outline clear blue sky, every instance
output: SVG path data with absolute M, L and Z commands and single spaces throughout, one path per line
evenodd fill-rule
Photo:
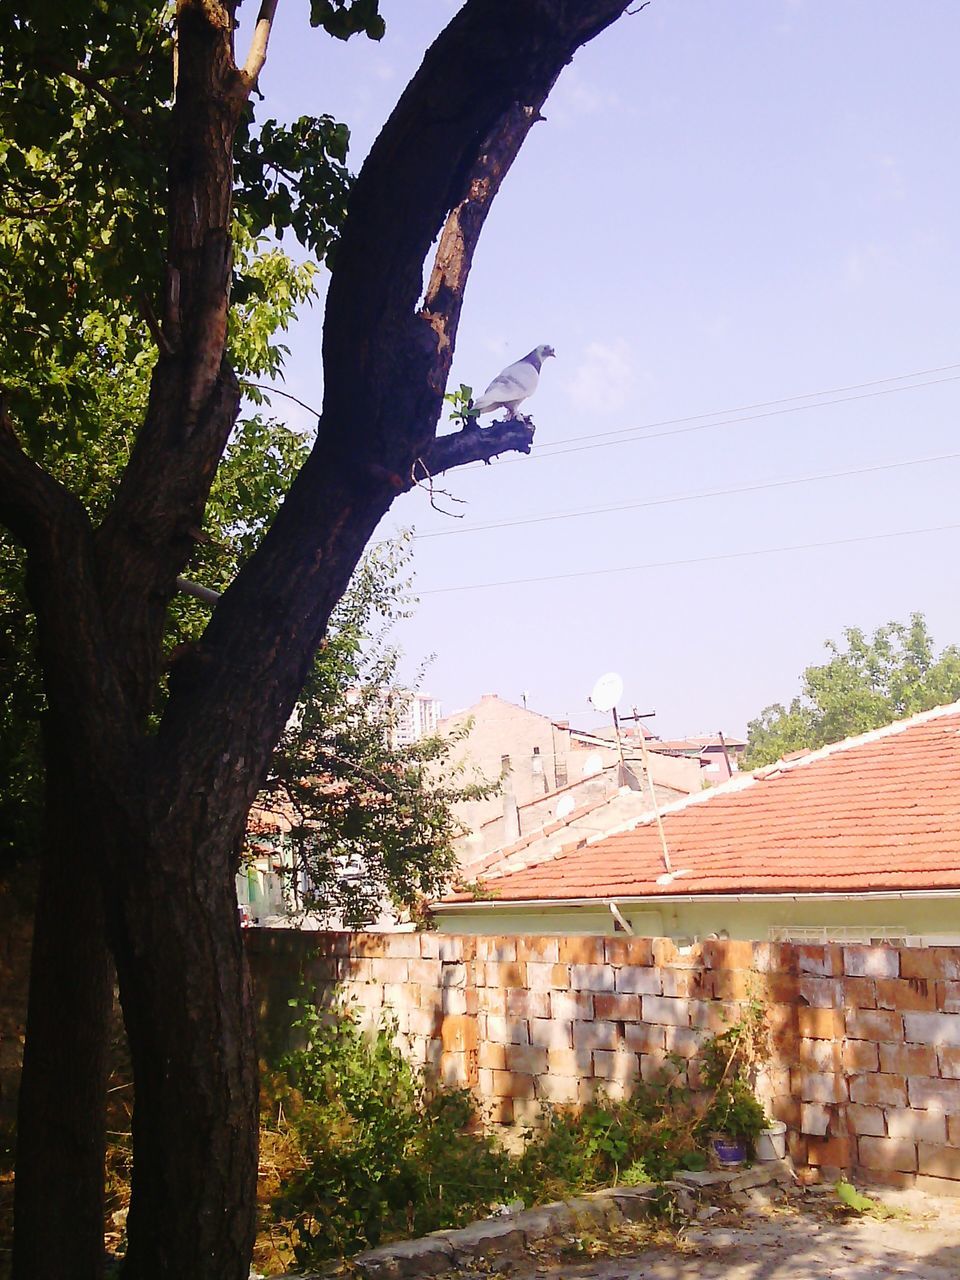
M 873 626 L 921 609 L 940 644 L 960 640 L 957 564 L 960 530 L 600 575 L 593 571 L 959 524 L 960 458 L 806 483 L 475 532 L 469 526 L 693 494 L 960 453 L 960 168 L 958 164 L 960 5 L 954 0 L 656 0 L 582 49 L 556 89 L 492 209 L 470 280 L 453 378 L 481 389 L 503 365 L 544 341 L 558 350 L 530 403 L 538 438 L 532 458 L 452 473 L 448 487 L 467 503 L 463 520 L 444 519 L 417 493 L 398 500 L 383 530 L 413 525 L 419 610 L 397 633 L 412 662 L 436 653 L 425 684 L 451 711 L 490 691 L 587 725 L 596 722 L 585 699 L 596 676 L 614 668 L 625 678 L 624 706 L 655 707 L 664 736 L 709 728 L 738 733 L 765 704 L 797 693 L 800 672 L 845 625 Z M 263 84 L 269 112 L 284 118 L 327 111 L 351 125 L 356 168 L 428 44 L 458 7 L 452 0 L 384 0 L 385 40 L 342 45 L 306 27 L 303 3 L 283 2 Z M 313 405 L 322 401 L 319 307 L 292 332 L 286 388 Z M 744 414 L 719 411 L 935 369 L 938 373 L 821 397 L 848 401 L 683 432 Z M 563 452 L 634 428 L 694 415 L 708 416 L 623 437 L 628 442 Z M 563 574 L 582 576 L 469 590 L 446 589 Z

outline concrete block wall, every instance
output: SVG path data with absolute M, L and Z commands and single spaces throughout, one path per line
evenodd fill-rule
M 371 1025 L 387 1016 L 395 1022 L 404 1052 L 446 1084 L 472 1088 L 493 1123 L 535 1123 L 544 1104 L 583 1105 L 602 1087 L 613 1098 L 627 1095 L 637 1080 L 653 1080 L 669 1065 L 668 1054 L 692 1060 L 705 1037 L 726 1027 L 754 995 L 766 1004 L 773 1050 L 757 1084 L 769 1113 L 787 1123 L 791 1154 L 800 1166 L 856 1171 L 874 1181 L 960 1192 L 960 949 L 714 941 L 681 951 L 671 940 L 624 937 L 465 937 L 435 934 L 363 935 L 249 931 L 247 938 L 265 1044 L 284 1038 L 288 999 L 303 983 L 320 1005 L 331 1002 L 338 987 Z M 686 1071 L 689 1085 L 698 1087 L 694 1060 Z

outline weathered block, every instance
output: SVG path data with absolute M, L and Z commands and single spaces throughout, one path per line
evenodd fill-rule
M 902 1076 L 878 1073 L 853 1077 L 850 1081 L 849 1088 L 851 1101 L 867 1105 L 882 1106 L 907 1106 L 906 1082 Z
M 659 995 L 662 990 L 662 970 L 654 968 L 626 965 L 616 970 L 615 988 L 618 992 L 648 995 Z
M 943 947 L 925 947 L 923 948 L 903 948 L 900 953 L 901 959 L 900 973 L 903 978 L 924 978 L 938 980 L 960 980 L 960 949 Z
M 826 1103 L 838 1103 L 847 1101 L 847 1085 L 843 1076 L 835 1074 L 802 1070 L 791 1074 L 791 1078 L 803 1101 Z
M 795 970 L 798 974 L 809 974 L 815 976 L 835 977 L 843 974 L 843 949 L 837 944 L 794 944 Z
M 594 1017 L 593 995 L 588 992 L 573 992 L 553 991 L 550 995 L 551 1016 L 558 1019 L 587 1021 Z
M 844 1015 L 841 1010 L 820 1008 L 799 1007 L 796 1011 L 798 1033 L 804 1037 L 829 1039 L 842 1038 L 844 1034 Z
M 937 1110 L 952 1115 L 960 1114 L 960 1080 L 942 1080 L 929 1077 L 910 1077 L 907 1083 L 910 1105 L 917 1108 Z
M 879 1053 L 879 1047 L 870 1041 L 848 1040 L 843 1043 L 842 1050 L 842 1064 L 844 1069 L 851 1073 L 874 1072 L 880 1070 Z M 821 1040 L 821 1044 L 829 1043 Z
M 653 964 L 653 945 L 651 939 L 638 937 L 605 937 L 604 942 L 604 960 L 614 965 L 647 966 Z
M 478 1051 L 478 1062 L 481 1069 L 506 1070 L 506 1046 L 502 1044 L 484 1041 L 479 1044 Z M 492 1076 L 489 1082 L 492 1083 Z
M 486 985 L 490 987 L 498 987 L 506 989 L 519 988 L 524 988 L 526 984 L 525 964 L 520 962 L 509 962 L 487 961 L 485 967 Z
M 703 999 L 689 999 L 687 1004 L 691 1025 L 713 1032 L 721 1032 L 738 1020 L 741 1013 L 741 1005 L 735 1002 Z M 772 1009 L 768 1009 L 768 1025 L 774 1030 L 774 1018 L 770 1016 Z
M 438 961 L 413 958 L 407 961 L 409 981 L 419 983 L 429 987 L 439 987 L 441 966 Z
M 543 1019 L 550 1017 L 550 995 L 544 991 L 535 992 L 525 989 L 511 989 L 506 992 L 506 1012 L 508 1017 L 537 1018 Z
M 664 1027 L 666 1052 L 688 1058 L 693 1057 L 698 1053 L 703 1041 L 706 1037 L 706 1033 L 700 1029 L 668 1025 Z
M 476 953 L 476 960 L 481 961 L 511 962 L 517 960 L 517 939 L 513 937 L 491 936 L 477 938 Z
M 879 1042 L 894 1042 L 903 1039 L 903 1022 L 900 1015 L 890 1010 L 866 1009 L 848 1009 L 846 1013 L 846 1035 L 851 1038 Z
M 897 978 L 900 972 L 900 953 L 896 947 L 887 945 L 853 945 L 843 947 L 844 973 L 851 976 L 862 976 L 880 978 Z
M 710 997 L 713 992 L 713 975 L 709 972 L 699 969 L 665 969 L 661 971 L 662 995 L 673 998 L 682 997 Z
M 573 1021 L 572 1027 L 573 1043 L 575 1049 L 612 1049 L 617 1047 L 618 1039 L 618 1030 L 615 1023 Z
M 518 937 L 516 943 L 518 960 L 523 961 L 555 964 L 559 959 L 559 945 L 560 939 L 556 937 L 531 937 Z
M 941 1112 L 886 1108 L 885 1112 L 887 1136 L 894 1138 L 936 1144 L 946 1144 L 946 1118 Z
M 520 1098 L 533 1098 L 535 1093 L 534 1080 L 532 1075 L 516 1073 L 508 1070 L 493 1072 L 492 1094 L 496 1097 L 515 1099 Z
M 848 1104 L 844 1112 L 845 1119 L 848 1130 L 855 1135 L 886 1136 L 885 1117 L 883 1110 L 879 1107 L 852 1104 Z
M 598 1078 L 610 1081 L 625 1081 L 635 1079 L 639 1072 L 639 1060 L 637 1054 L 621 1050 L 614 1051 L 602 1050 L 594 1050 L 593 1055 L 593 1073 Z
M 942 1046 L 937 1051 L 939 1074 L 946 1079 L 960 1079 L 960 1048 L 948 1046 Z
M 828 1040 L 803 1038 L 799 1043 L 798 1056 L 800 1064 L 805 1067 L 816 1071 L 836 1073 L 842 1070 L 845 1046 L 838 1042 Z M 876 1046 L 868 1045 L 873 1051 L 876 1059 Z M 868 1043 L 852 1041 L 846 1044 Z
M 551 991 L 555 989 L 565 990 L 569 987 L 570 973 L 569 966 L 552 962 L 529 960 L 525 961 L 528 988 L 532 991 Z
M 819 1136 L 826 1135 L 834 1110 L 829 1106 L 821 1103 L 803 1102 L 800 1107 L 800 1130 L 803 1134 Z
M 723 970 L 719 969 L 711 972 L 711 983 L 712 993 L 715 998 L 722 1000 L 745 1000 L 750 998 L 757 984 L 756 977 L 751 972 L 739 970 Z
M 921 1142 L 918 1147 L 918 1170 L 921 1174 L 960 1181 L 960 1149 L 944 1145 Z
M 923 1075 L 937 1076 L 939 1071 L 936 1051 L 933 1046 L 897 1043 L 897 1044 L 879 1044 L 880 1071 L 906 1076 Z
M 580 1079 L 578 1075 L 568 1076 L 557 1075 L 552 1071 L 548 1074 L 541 1076 L 537 1082 L 537 1088 L 538 1096 L 544 1101 L 563 1106 L 577 1105 L 579 1098 L 579 1085 Z
M 560 1076 L 575 1076 L 579 1077 L 590 1074 L 592 1070 L 592 1054 L 590 1049 L 548 1049 L 548 1070 L 551 1075 L 556 1074 Z
M 476 1019 L 462 1015 L 453 1015 L 441 1019 L 440 1027 L 440 1037 L 445 1051 L 452 1052 L 464 1052 L 476 1050 L 478 1045 L 478 1032 Z
M 441 994 L 441 1010 L 444 1015 L 466 1015 L 468 1011 L 467 991 L 451 988 L 444 988 Z
M 904 1039 L 909 1042 L 917 1042 L 939 1046 L 943 1045 L 960 1046 L 960 1014 L 930 1013 L 906 1013 L 904 1017 Z
M 915 1172 L 918 1166 L 917 1149 L 916 1144 L 907 1140 L 882 1137 L 865 1136 L 858 1138 L 859 1163 L 867 1169 L 885 1171 Z
M 529 1044 L 548 1049 L 564 1049 L 572 1047 L 572 1024 L 570 1020 L 557 1019 L 552 1018 L 531 1018 L 528 1023 Z
M 848 1169 L 856 1163 L 856 1141 L 852 1136 L 840 1135 L 827 1138 L 809 1136 L 807 1142 L 807 1163 L 815 1167 L 830 1167 L 842 1169 Z
M 902 1013 L 909 1011 L 932 1011 L 936 1009 L 936 998 L 935 983 L 929 979 L 912 978 L 910 979 L 877 979 L 876 984 L 877 1004 L 879 1008 L 896 1010 Z
M 644 1021 L 667 1025 L 688 1026 L 690 1019 L 688 1003 L 686 1000 L 644 995 L 642 999 L 642 1016 Z
M 845 1008 L 871 1009 L 877 1007 L 876 980 L 872 978 L 862 977 L 844 977 L 841 982 L 841 1002 Z
M 702 964 L 709 969 L 752 970 L 754 961 L 754 944 L 749 941 L 726 939 L 711 939 L 702 943 Z
M 641 1022 L 633 1023 L 627 1022 L 624 1027 L 624 1037 L 626 1048 L 642 1053 L 652 1053 L 663 1051 L 665 1046 L 665 1027 Z
M 525 1044 L 529 1043 L 527 1024 L 525 1020 L 500 1017 L 487 1014 L 485 1039 L 504 1044 Z
M 505 1053 L 507 1071 L 524 1074 L 537 1075 L 546 1071 L 548 1064 L 548 1053 L 547 1049 L 529 1045 L 510 1044 L 506 1046 Z
M 799 979 L 799 993 L 800 999 L 806 1002 L 810 1007 L 834 1009 L 842 1007 L 843 1003 L 843 991 L 841 979 L 811 976 L 806 976 Z
M 584 965 L 596 964 L 603 965 L 605 958 L 605 953 L 604 949 L 605 939 L 599 936 L 570 936 L 559 938 L 559 960 L 564 963 Z
M 617 1020 L 635 1022 L 639 1020 L 641 1016 L 640 996 L 636 995 L 613 993 L 597 993 L 594 997 L 594 1015 L 597 1020 Z
M 597 992 L 613 992 L 615 988 L 615 969 L 609 965 L 571 964 L 571 972 L 570 985 L 573 990 Z

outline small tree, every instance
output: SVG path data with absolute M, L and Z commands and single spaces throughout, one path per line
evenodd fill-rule
M 449 757 L 459 738 L 429 736 L 411 744 L 397 744 L 395 726 L 410 691 L 399 686 L 396 674 L 400 657 L 391 635 L 396 617 L 407 613 L 411 604 L 407 583 L 400 577 L 410 552 L 406 540 L 383 544 L 367 553 L 335 613 L 295 712 L 278 745 L 259 804 L 277 808 L 292 824 L 285 838 L 293 855 L 290 875 L 302 911 L 338 917 L 351 927 L 376 919 L 385 901 L 415 916 L 425 899 L 435 897 L 457 870 L 454 840 L 464 831 L 451 810 L 458 801 L 487 797 L 498 784 L 463 778 Z
M 772 762 L 788 752 L 819 747 L 960 698 L 960 649 L 952 644 L 938 654 L 922 613 L 913 613 L 907 623 L 893 621 L 877 629 L 869 640 L 859 627 L 844 630 L 845 647 L 829 640 L 825 645 L 832 656 L 827 663 L 808 667 L 803 674 L 803 692 L 788 705 L 772 704 L 749 724 L 745 763 L 750 768 Z

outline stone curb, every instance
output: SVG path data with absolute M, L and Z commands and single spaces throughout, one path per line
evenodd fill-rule
M 519 1255 L 530 1244 L 572 1231 L 592 1229 L 608 1229 L 624 1222 L 643 1218 L 652 1199 L 663 1191 L 654 1183 L 637 1186 L 619 1186 L 500 1217 L 478 1221 L 460 1229 L 439 1231 L 420 1239 L 397 1242 L 358 1254 L 350 1260 L 351 1273 L 373 1280 L 410 1280 L 414 1277 L 436 1276 L 479 1260 Z M 290 1273 L 282 1280 L 321 1280 L 345 1274 L 340 1265 L 333 1269 L 307 1275 Z
M 739 1192 L 775 1181 L 783 1183 L 795 1180 L 789 1159 L 757 1164 L 742 1170 L 698 1173 L 682 1172 L 666 1183 L 613 1187 L 496 1218 L 480 1220 L 460 1229 L 438 1231 L 419 1239 L 395 1242 L 355 1255 L 346 1270 L 341 1263 L 320 1273 L 290 1273 L 280 1280 L 327 1280 L 347 1274 L 371 1280 L 411 1280 L 415 1277 L 437 1276 L 484 1260 L 514 1258 L 535 1242 L 573 1232 L 609 1230 L 625 1222 L 643 1219 L 653 1198 L 667 1193 L 681 1202 L 695 1192 L 722 1187 L 729 1192 Z

